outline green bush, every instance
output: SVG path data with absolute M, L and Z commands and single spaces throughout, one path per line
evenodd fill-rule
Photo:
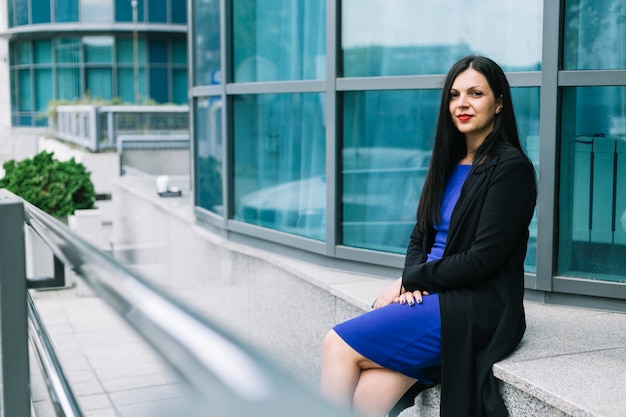
M 11 159 L 3 164 L 5 175 L 0 181 L 0 188 L 5 188 L 51 215 L 58 218 L 66 217 L 74 213 L 78 209 L 89 209 L 94 208 L 95 192 L 89 173 L 83 164 L 75 162 L 74 158 L 68 161 L 60 161 L 53 158 L 53 153 L 42 151 L 31 159 L 25 159 L 19 162 Z

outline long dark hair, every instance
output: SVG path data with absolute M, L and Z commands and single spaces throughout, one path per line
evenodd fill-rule
M 508 80 L 499 65 L 489 58 L 471 55 L 460 60 L 452 66 L 447 75 L 443 86 L 435 136 L 430 166 L 420 199 L 417 216 L 419 229 L 423 232 L 440 221 L 440 210 L 446 179 L 456 164 L 466 156 L 467 151 L 465 137 L 454 125 L 449 110 L 451 86 L 459 74 L 470 68 L 480 72 L 486 79 L 496 98 L 500 97 L 502 104 L 502 111 L 495 116 L 494 127 L 492 131 L 477 150 L 473 160 L 473 166 L 483 161 L 487 155 L 502 147 L 511 146 L 521 150 Z

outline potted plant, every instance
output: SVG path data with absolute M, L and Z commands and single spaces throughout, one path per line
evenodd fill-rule
M 5 188 L 49 214 L 57 218 L 65 218 L 73 214 L 77 209 L 91 209 L 95 207 L 95 190 L 88 171 L 83 164 L 75 162 L 74 157 L 68 161 L 60 161 L 53 158 L 54 153 L 42 151 L 30 159 L 25 159 L 21 161 L 10 160 L 4 163 L 5 176 L 0 179 L 0 188 Z

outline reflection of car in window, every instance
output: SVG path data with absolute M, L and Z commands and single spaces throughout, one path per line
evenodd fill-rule
M 342 159 L 343 189 L 342 196 L 344 225 L 352 223 L 361 230 L 365 230 L 364 222 L 383 222 L 385 227 L 396 227 L 398 223 L 408 223 L 410 228 L 415 220 L 415 210 L 425 178 L 430 160 L 430 151 L 375 147 L 376 148 L 348 148 L 343 151 Z M 325 236 L 326 218 L 326 176 L 316 176 L 295 181 L 287 182 L 255 191 L 244 196 L 236 204 L 236 219 L 250 223 L 322 240 Z

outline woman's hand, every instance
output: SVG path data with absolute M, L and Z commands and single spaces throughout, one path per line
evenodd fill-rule
M 386 288 L 385 288 L 375 301 L 372 306 L 373 309 L 381 308 L 394 302 L 404 290 L 402 287 L 402 280 L 403 279 L 399 278 Z
M 412 307 L 415 303 L 420 304 L 422 303 L 422 295 L 429 295 L 429 293 L 425 291 L 416 290 L 414 291 L 404 292 L 397 297 L 393 301 L 394 303 L 407 304 Z

